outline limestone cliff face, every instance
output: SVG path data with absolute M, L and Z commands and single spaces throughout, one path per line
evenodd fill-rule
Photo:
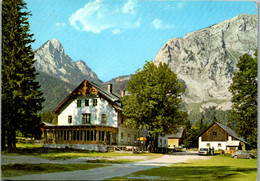
M 232 81 L 232 77 L 233 73 L 236 69 L 236 65 L 240 56 L 246 53 L 253 56 L 254 53 L 257 47 L 257 15 L 253 15 L 241 14 L 241 15 L 204 29 L 189 33 L 182 38 L 173 38 L 167 41 L 167 42 L 156 56 L 154 61 L 157 65 L 160 62 L 165 62 L 178 76 L 178 78 L 182 79 L 187 87 L 186 93 L 182 96 L 185 103 L 199 103 L 204 102 L 206 106 L 214 105 L 219 107 L 217 108 L 229 109 L 231 104 L 230 101 L 231 95 L 228 89 Z M 216 105 L 216 100 L 223 103 Z

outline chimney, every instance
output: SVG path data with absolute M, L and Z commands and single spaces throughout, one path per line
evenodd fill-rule
M 125 90 L 122 90 L 121 93 L 121 97 L 124 97 L 125 95 Z
M 108 84 L 108 92 L 112 93 L 112 87 L 113 85 L 112 84 Z

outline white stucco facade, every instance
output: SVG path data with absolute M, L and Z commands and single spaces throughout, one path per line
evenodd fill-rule
M 215 150 L 228 150 L 229 148 L 227 149 L 227 141 L 232 142 L 232 137 L 230 136 L 228 136 L 228 140 L 226 141 L 202 141 L 201 135 L 199 138 L 199 149 L 202 148 L 212 148 L 210 149 L 214 148 Z
M 64 109 L 63 108 L 58 116 L 58 124 L 59 126 L 64 125 L 83 125 L 82 120 L 83 114 L 90 114 L 91 118 L 90 125 L 104 125 L 114 127 L 118 127 L 118 118 L 117 113 L 115 109 L 112 105 L 108 103 L 108 101 L 103 98 L 101 98 L 93 96 L 89 97 L 83 96 L 78 96 L 73 100 L 65 104 Z M 107 117 L 106 125 L 101 123 L 102 114 L 105 114 Z M 81 107 L 77 106 L 77 101 L 81 99 Z M 97 105 L 95 107 L 93 104 L 94 99 L 98 100 L 97 101 Z M 85 104 L 85 100 L 89 100 L 89 104 L 87 107 Z M 71 115 L 72 119 L 71 123 L 69 123 L 68 118 Z
M 158 147 L 163 148 L 168 148 L 168 135 L 164 136 L 159 136 L 158 141 Z
M 119 126 L 117 138 L 119 146 L 120 145 L 133 145 L 138 143 L 137 140 L 139 136 L 138 130 L 136 130 L 128 128 L 121 126 Z

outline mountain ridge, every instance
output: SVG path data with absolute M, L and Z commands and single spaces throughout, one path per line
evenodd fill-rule
M 154 59 L 154 63 L 158 65 L 160 61 L 165 63 L 178 75 L 178 79 L 183 81 L 187 89 L 182 97 L 185 104 L 201 105 L 201 109 L 206 108 L 211 106 L 215 106 L 219 109 L 228 110 L 231 106 L 231 95 L 228 90 L 228 88 L 232 81 L 233 72 L 236 70 L 236 64 L 240 56 L 246 53 L 253 55 L 257 46 L 257 15 L 252 15 L 242 14 L 235 17 L 199 30 L 188 33 L 183 37 L 169 39 L 159 51 Z M 37 72 L 42 72 L 51 77 L 54 77 L 58 87 L 66 86 L 64 88 L 70 87 L 68 91 L 77 86 L 84 78 L 106 86 L 109 82 L 113 84 L 113 91 L 119 94 L 127 88 L 127 81 L 129 81 L 132 75 L 126 75 L 117 77 L 105 82 L 99 80 L 97 75 L 91 70 L 83 60 L 74 61 L 66 54 L 62 45 L 57 39 L 46 41 L 37 51 L 35 57 L 38 60 L 35 65 Z M 62 80 L 59 85 L 58 80 Z

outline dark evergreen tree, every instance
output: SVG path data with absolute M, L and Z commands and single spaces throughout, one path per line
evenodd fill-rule
M 42 97 L 42 93 L 39 89 L 40 87 L 39 83 L 35 81 L 37 74 L 34 65 L 35 62 L 34 57 L 34 53 L 31 47 L 31 43 L 35 41 L 32 38 L 33 34 L 30 34 L 29 24 L 28 20 L 29 12 L 26 12 L 26 3 L 22 0 L 3 0 L 2 5 L 2 81 L 1 85 L 2 89 L 2 136 L 2 149 L 6 149 L 6 144 L 9 150 L 15 148 L 16 141 L 15 136 L 16 131 L 18 130 L 25 134 L 33 134 L 40 120 L 36 112 L 42 109 L 42 103 L 44 100 Z
M 49 111 L 42 111 L 39 115 L 41 119 L 41 122 L 45 122 L 55 124 L 57 124 L 58 120 L 57 119 L 57 115 Z
M 240 57 L 240 59 L 237 65 L 238 70 L 234 73 L 233 82 L 230 86 L 229 89 L 233 96 L 232 99 L 232 104 L 233 102 L 230 119 L 229 121 L 235 123 L 237 133 L 241 136 L 246 139 L 252 149 L 257 147 L 257 83 L 258 85 L 257 78 L 257 50 L 254 58 L 246 54 Z
M 130 95 L 124 97 L 123 104 L 123 115 L 127 117 L 127 123 L 136 128 L 141 129 L 145 127 L 149 129 L 149 133 L 154 141 L 155 147 L 157 144 L 156 138 L 157 139 L 159 135 L 165 134 L 169 134 L 177 131 L 178 126 L 183 125 L 187 118 L 187 113 L 182 110 L 182 104 L 181 94 L 184 90 L 183 88 L 183 84 L 177 80 L 177 75 L 165 64 L 160 63 L 157 67 L 153 62 L 147 62 L 142 69 L 138 69 L 135 75 L 133 75 L 131 79 L 128 83 L 127 90 L 129 91 Z

